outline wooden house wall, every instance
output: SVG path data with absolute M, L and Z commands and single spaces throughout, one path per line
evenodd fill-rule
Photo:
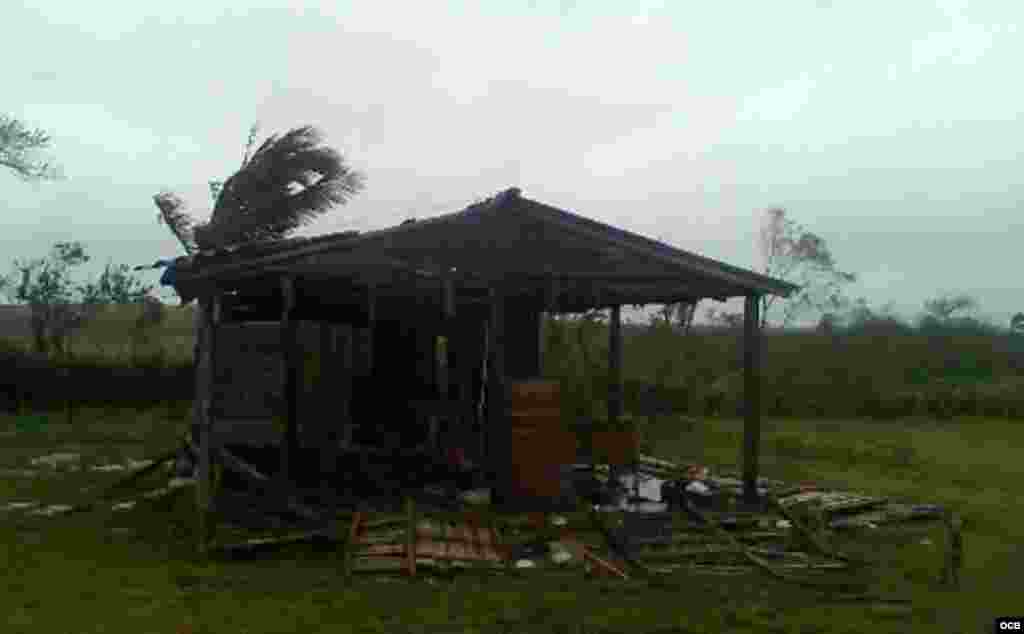
M 319 446 L 347 436 L 341 428 L 352 422 L 356 427 L 353 441 L 374 443 L 390 430 L 401 444 L 416 444 L 422 432 L 407 401 L 431 401 L 441 396 L 436 348 L 437 337 L 443 333 L 448 337 L 448 397 L 463 402 L 466 411 L 474 411 L 481 393 L 486 317 L 486 306 L 460 305 L 453 320 L 445 323 L 430 311 L 413 311 L 409 302 L 383 302 L 373 329 L 349 325 L 299 321 L 297 339 L 303 361 L 298 406 L 299 439 L 302 446 Z M 256 323 L 223 323 L 218 332 L 215 387 L 218 436 L 247 444 L 277 444 L 282 430 L 273 421 L 283 410 L 281 330 L 277 322 Z M 509 380 L 532 378 L 540 374 L 540 310 L 534 301 L 507 301 L 505 367 Z M 455 431 L 472 455 L 482 450 L 473 441 L 482 431 L 478 422 Z M 351 347 L 345 364 L 338 357 Z

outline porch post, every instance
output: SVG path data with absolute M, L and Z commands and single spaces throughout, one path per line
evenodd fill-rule
M 355 370 L 354 355 L 355 331 L 353 327 L 347 325 L 340 328 L 337 351 L 340 377 L 341 381 L 339 387 L 342 393 L 342 397 L 339 401 L 341 426 L 342 430 L 341 441 L 341 446 L 347 449 L 351 447 L 353 440 L 354 423 L 351 412 L 353 377 Z
M 377 294 L 376 289 L 372 284 L 367 287 L 366 303 L 368 327 L 369 334 L 367 343 L 368 373 L 372 375 L 375 365 L 374 334 L 376 330 L 377 312 Z
M 609 425 L 613 429 L 617 428 L 623 413 L 622 355 L 621 318 L 621 305 L 614 305 L 611 309 L 609 324 L 609 381 L 607 399 L 607 413 Z M 622 474 L 624 465 L 609 465 L 609 471 L 612 481 L 617 482 Z M 634 478 L 636 469 L 634 464 Z M 634 487 L 634 495 L 636 492 L 636 487 Z
M 199 319 L 196 374 L 196 389 L 194 411 L 198 425 L 198 480 L 196 489 L 199 520 L 199 553 L 205 555 L 214 532 L 212 467 L 214 410 L 214 379 L 216 371 L 216 335 L 221 316 L 221 299 L 219 293 L 200 298 L 198 305 Z
M 616 305 L 611 308 L 609 331 L 609 379 L 607 409 L 609 423 L 614 426 L 619 423 L 623 409 L 622 356 L 621 313 L 621 306 Z
M 283 300 L 280 328 L 282 356 L 282 373 L 284 409 L 284 424 L 285 428 L 280 448 L 280 463 L 279 476 L 285 485 L 294 481 L 294 467 L 298 446 L 297 413 L 297 399 L 299 373 L 297 347 L 297 323 L 292 316 L 295 303 L 294 279 L 289 276 L 282 276 L 280 280 Z
M 761 417 L 760 379 L 761 371 L 761 332 L 759 315 L 760 307 L 760 295 L 752 294 L 745 297 L 744 322 L 744 435 L 743 458 L 743 496 L 746 503 L 753 505 L 759 503 L 757 484 L 759 469 L 759 461 Z
M 488 335 L 487 400 L 487 424 L 483 430 L 487 471 L 490 475 L 493 500 L 498 505 L 505 503 L 509 486 L 510 452 L 505 416 L 505 353 L 504 316 L 505 300 L 503 289 L 493 286 L 490 289 L 490 313 L 487 331 Z
M 340 425 L 337 419 L 326 419 L 324 415 L 337 400 L 336 391 L 329 397 L 326 387 L 328 380 L 333 381 L 340 364 L 338 359 L 339 337 L 338 328 L 333 324 L 321 322 L 319 326 L 320 343 L 319 341 L 320 374 L 316 388 L 318 405 L 317 428 L 316 438 L 326 446 L 320 446 L 321 475 L 326 474 L 332 475 L 336 472 L 339 456 L 340 437 L 339 430 Z

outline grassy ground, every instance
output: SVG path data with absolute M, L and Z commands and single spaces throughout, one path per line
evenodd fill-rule
M 882 536 L 842 544 L 886 563 L 878 568 L 875 591 L 913 599 L 909 608 L 823 602 L 817 594 L 753 574 L 733 578 L 679 574 L 675 589 L 653 589 L 640 582 L 585 580 L 579 572 L 483 578 L 468 572 L 451 581 L 361 577 L 345 583 L 334 554 L 302 548 L 255 562 L 199 561 L 192 556 L 191 498 L 189 492 L 160 508 L 141 503 L 131 511 L 100 511 L 55 519 L 1 511 L 0 544 L 5 562 L 0 627 L 3 632 L 127 633 L 337 631 L 392 632 L 806 632 L 988 632 L 994 615 L 1020 613 L 1019 574 L 1024 558 L 1017 545 L 1023 535 L 1024 503 L 1017 491 L 1024 467 L 1015 457 L 1024 442 L 1024 426 L 996 420 L 963 420 L 938 426 L 933 423 L 812 422 L 771 420 L 765 433 L 764 474 L 772 478 L 841 483 L 851 488 L 915 500 L 956 505 L 966 515 L 964 584 L 961 591 L 940 589 L 935 581 L 941 561 L 941 534 L 930 528 L 933 545 L 921 545 L 922 529 L 877 532 Z M 74 429 L 55 425 L 43 432 L 14 432 L 14 419 L 0 419 L 0 507 L 12 501 L 74 502 L 119 474 L 75 470 L 28 478 L 31 458 L 59 451 L 81 453 L 85 465 L 149 456 L 171 447 L 184 422 L 183 409 L 142 412 L 119 410 L 82 412 Z M 738 422 L 714 421 L 685 433 L 668 421 L 645 430 L 659 457 L 695 459 L 710 465 L 732 465 L 740 447 Z

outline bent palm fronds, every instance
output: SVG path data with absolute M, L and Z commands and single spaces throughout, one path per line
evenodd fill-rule
M 338 204 L 344 204 L 363 188 L 364 178 L 362 174 L 349 167 L 339 152 L 322 144 L 321 133 L 311 126 L 302 126 L 279 136 L 271 136 L 256 151 L 243 167 L 226 181 L 219 194 L 209 223 L 195 227 L 196 246 L 205 249 L 257 240 L 279 239 Z
M 154 196 L 154 201 L 159 210 L 158 221 L 166 225 L 188 254 L 194 253 L 196 247 L 193 234 L 194 221 L 185 211 L 185 204 L 181 197 L 171 192 L 162 192 Z
M 215 204 L 209 222 L 196 224 L 186 211 L 184 201 L 174 193 L 163 192 L 153 197 L 160 212 L 158 219 L 168 227 L 188 254 L 252 241 L 280 239 L 337 205 L 346 203 L 364 188 L 365 176 L 349 166 L 338 151 L 322 144 L 322 134 L 314 126 L 303 126 L 291 130 L 282 135 L 271 135 L 249 158 L 248 149 L 241 168 L 221 185 L 217 182 Z M 250 133 L 250 145 L 253 138 L 254 128 Z

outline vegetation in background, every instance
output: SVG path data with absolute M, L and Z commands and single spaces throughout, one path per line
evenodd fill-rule
M 817 330 L 769 330 L 764 333 L 762 409 L 769 416 L 896 418 L 915 415 L 947 418 L 960 415 L 986 415 L 1024 419 L 1024 336 L 969 317 L 937 318 L 933 308 L 946 305 L 937 300 L 928 301 L 924 315 L 914 323 L 904 322 L 886 308 L 875 310 L 862 298 L 845 314 L 837 316 L 830 328 Z M 676 412 L 697 415 L 739 415 L 742 402 L 742 334 L 728 327 L 695 325 L 689 336 L 681 336 L 678 328 L 658 317 L 646 326 L 624 325 L 624 373 L 626 409 L 639 412 L 644 386 L 656 386 L 656 396 Z M 597 397 L 571 395 L 574 411 L 583 414 L 589 401 L 591 414 L 598 417 L 604 405 L 599 387 L 607 382 L 607 326 L 600 318 L 559 318 L 547 332 L 544 373 L 585 394 L 599 393 Z
M 775 208 L 767 211 L 759 234 L 765 274 L 800 285 L 800 290 L 789 299 L 768 295 L 762 297 L 761 327 L 766 326 L 770 310 L 777 304 L 782 304 L 782 326 L 789 326 L 797 316 L 808 311 L 825 314 L 842 311 L 849 303 L 844 293 L 844 286 L 857 280 L 855 275 L 838 269 L 826 240 L 807 230 L 787 216 L 784 209 Z
M 0 166 L 10 170 L 23 180 L 36 182 L 44 180 L 55 180 L 61 177 L 60 170 L 52 163 L 41 157 L 41 153 L 50 148 L 52 140 L 49 134 L 43 130 L 30 128 L 13 116 L 0 113 Z
M 152 289 L 133 276 L 127 265 L 107 265 L 96 281 L 79 284 L 73 283 L 72 270 L 90 260 L 81 242 L 57 242 L 46 257 L 15 262 L 15 273 L 8 277 L 0 276 L 0 291 L 16 302 L 27 304 L 30 308 L 34 352 L 45 354 L 51 350 L 62 356 L 65 352 L 68 338 L 96 313 L 96 308 L 102 305 L 139 303 Z
M 845 292 L 845 287 L 856 280 L 855 274 L 840 270 L 824 238 L 808 230 L 788 217 L 785 209 L 773 208 L 766 211 L 759 233 L 759 248 L 763 262 L 763 271 L 766 275 L 798 285 L 800 289 L 787 298 L 770 295 L 761 296 L 760 326 L 764 330 L 769 324 L 769 318 L 775 308 L 781 309 L 780 325 L 784 328 L 790 327 L 796 318 L 810 314 L 817 315 L 823 323 L 830 324 L 838 314 L 850 309 L 850 301 Z M 743 314 L 711 308 L 706 311 L 706 320 L 721 328 L 739 330 L 743 323 Z

